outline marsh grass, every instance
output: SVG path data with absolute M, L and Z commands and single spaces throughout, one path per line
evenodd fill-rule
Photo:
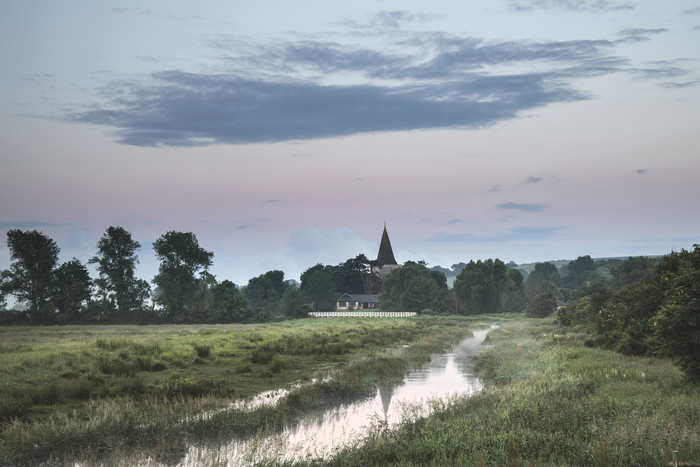
M 418 419 L 407 417 L 396 430 L 371 432 L 361 444 L 341 451 L 331 459 L 322 461 L 323 465 L 518 465 L 523 466 L 552 465 L 667 465 L 672 450 L 679 450 L 683 460 L 700 462 L 700 388 L 688 385 L 677 368 L 671 362 L 659 359 L 627 357 L 614 352 L 586 347 L 584 336 L 567 334 L 555 326 L 535 321 L 505 324 L 488 338 L 493 347 L 478 358 L 477 366 L 486 380 L 486 388 L 480 393 L 443 402 L 430 417 Z
M 187 443 L 268 430 L 279 430 L 306 411 L 374 396 L 376 383 L 401 380 L 406 369 L 429 358 L 426 352 L 469 332 L 463 321 L 432 318 L 403 319 L 349 319 L 292 321 L 274 325 L 180 326 L 82 326 L 47 328 L 0 328 L 3 351 L 0 355 L 0 409 L 0 464 L 68 463 L 79 460 L 99 462 L 107 453 L 142 448 L 158 457 L 164 446 L 183 446 Z M 244 413 L 228 408 L 232 398 L 255 394 L 267 390 L 288 387 L 293 383 L 310 379 L 317 374 L 318 383 L 298 386 L 277 407 L 263 406 Z M 405 353 L 384 353 L 385 349 L 405 349 Z M 211 413 L 209 417 L 195 417 L 200 413 Z

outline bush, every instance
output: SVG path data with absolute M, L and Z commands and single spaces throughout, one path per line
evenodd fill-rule
M 211 346 L 210 346 L 206 344 L 193 344 L 193 347 L 196 353 L 199 358 L 207 358 L 210 356 L 211 350 Z
M 535 295 L 528 304 L 526 315 L 530 317 L 544 317 L 548 316 L 555 311 L 557 304 L 557 296 L 550 290 L 546 290 Z

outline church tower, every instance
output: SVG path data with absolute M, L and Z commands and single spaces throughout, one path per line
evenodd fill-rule
M 393 252 L 385 224 L 376 261 L 377 265 L 374 270 L 380 277 L 382 279 L 388 275 L 391 271 L 400 267 L 395 258 Z

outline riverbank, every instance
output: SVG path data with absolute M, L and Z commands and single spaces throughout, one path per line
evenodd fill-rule
M 442 350 L 469 332 L 468 324 L 478 322 L 479 318 L 441 318 L 419 317 L 408 319 L 346 319 L 290 321 L 274 325 L 190 326 L 141 327 L 131 326 L 86 326 L 27 328 L 1 328 L 0 382 L 5 390 L 0 397 L 1 432 L 0 437 L 0 465 L 53 464 L 60 465 L 77 460 L 95 462 L 137 448 L 168 464 L 176 461 L 190 443 L 280 429 L 304 412 L 373 395 L 377 384 L 399 383 L 409 367 L 419 365 L 434 352 Z M 228 409 L 233 398 L 294 386 L 292 392 L 277 406 L 244 411 Z M 315 377 L 320 383 L 295 385 Z M 194 416 L 205 412 L 214 414 L 208 417 Z M 401 349 L 388 354 L 386 349 Z
M 700 461 L 700 388 L 687 384 L 678 370 L 669 360 L 631 357 L 586 346 L 588 336 L 560 328 L 547 319 L 506 323 L 490 335 L 488 342 L 494 346 L 478 358 L 477 366 L 488 387 L 473 396 L 436 402 L 439 408 L 432 416 L 416 421 L 406 420 L 398 429 L 390 431 L 375 429 L 357 447 L 345 449 L 323 464 L 333 466 L 376 465 L 553 465 L 667 465 L 673 450 L 678 450 L 682 461 Z

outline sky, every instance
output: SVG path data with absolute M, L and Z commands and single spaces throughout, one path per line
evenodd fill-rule
M 422 260 L 435 267 L 491 257 L 522 263 L 563 259 L 661 255 L 700 244 L 700 46 L 700 0 L 438 0 L 431 2 L 382 0 L 328 1 L 75 1 L 32 0 L 0 3 L 0 238 L 10 229 L 40 230 L 59 244 L 62 262 L 75 258 L 85 262 L 96 253 L 96 244 L 109 226 L 124 226 L 140 244 L 138 275 L 150 281 L 158 271 L 152 241 L 171 230 L 196 233 L 200 246 L 215 253 L 211 273 L 241 285 L 267 271 L 280 268 L 290 280 L 317 263 L 336 265 L 361 253 L 375 259 L 385 224 L 398 262 Z M 5 241 L 0 242 L 0 270 L 12 262 Z

